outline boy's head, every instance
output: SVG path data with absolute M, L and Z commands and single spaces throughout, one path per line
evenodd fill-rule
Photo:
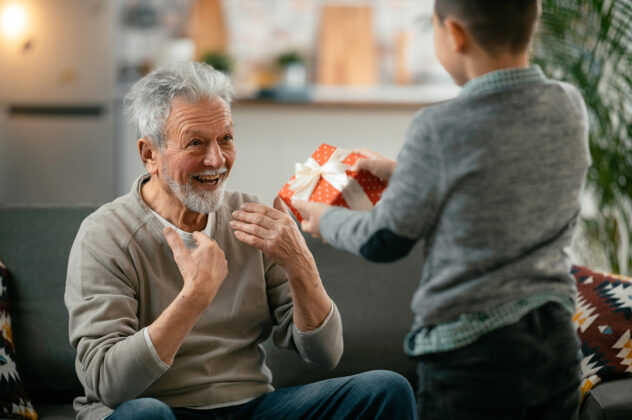
M 457 82 L 465 82 L 462 75 L 452 73 L 459 73 L 459 54 L 465 54 L 477 51 L 488 57 L 480 57 L 491 61 L 505 59 L 512 56 L 523 56 L 527 53 L 536 25 L 540 11 L 540 0 L 435 0 L 433 22 L 435 29 L 435 49 L 440 61 Z

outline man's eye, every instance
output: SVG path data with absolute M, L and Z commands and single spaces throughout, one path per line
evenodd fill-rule
M 197 139 L 192 140 L 189 144 L 191 146 L 197 146 L 202 145 L 202 141 Z
M 233 136 L 231 135 L 226 135 L 221 139 L 225 142 L 231 142 L 233 140 Z

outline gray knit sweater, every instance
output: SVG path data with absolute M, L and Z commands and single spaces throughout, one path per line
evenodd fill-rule
M 575 286 L 569 274 L 570 264 L 567 253 L 580 208 L 580 197 L 590 160 L 587 139 L 587 117 L 584 103 L 578 91 L 570 85 L 546 79 L 537 67 L 515 70 L 520 83 L 478 84 L 478 89 L 469 89 L 453 101 L 424 109 L 417 113 L 410 127 L 406 141 L 397 158 L 397 166 L 380 203 L 370 212 L 352 211 L 338 207 L 329 209 L 322 217 L 320 227 L 323 238 L 332 245 L 377 261 L 391 261 L 406 255 L 417 240 L 425 240 L 425 260 L 419 285 L 412 299 L 412 309 L 415 315 L 414 329 L 454 321 L 461 314 L 485 311 L 506 302 L 538 294 L 566 295 L 574 300 Z
M 255 197 L 228 191 L 212 222 L 211 235 L 226 255 L 229 273 L 211 304 L 202 315 L 181 346 L 171 367 L 161 361 L 152 345 L 145 340 L 144 329 L 153 322 L 181 291 L 183 280 L 162 232 L 163 226 L 140 197 L 139 189 L 147 174 L 136 181 L 130 193 L 100 208 L 82 223 L 70 253 L 65 295 L 70 321 L 70 342 L 77 349 L 76 370 L 86 394 L 74 400 L 79 419 L 99 419 L 110 413 L 112 408 L 127 400 L 144 396 L 157 398 L 172 406 L 182 407 L 224 405 L 251 399 L 272 390 L 271 373 L 265 363 L 265 353 L 260 343 L 272 334 L 278 346 L 295 350 L 305 359 L 326 368 L 333 368 L 342 355 L 342 327 L 337 307 L 317 330 L 301 334 L 293 324 L 293 304 L 285 272 L 256 249 L 238 241 L 229 226 L 231 212 L 247 201 L 256 201 Z

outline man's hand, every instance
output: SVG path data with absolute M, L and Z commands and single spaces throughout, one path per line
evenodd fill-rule
M 283 268 L 289 275 L 297 273 L 307 266 L 312 266 L 313 258 L 299 229 L 282 204 L 280 198 L 276 197 L 273 204 L 274 208 L 259 203 L 244 203 L 240 210 L 236 210 L 232 214 L 235 220 L 230 221 L 230 226 L 235 230 L 234 234 L 237 239 L 260 250 L 273 261 Z
M 314 202 L 310 202 L 302 200 L 296 200 L 291 203 L 301 214 L 303 218 L 301 225 L 302 230 L 310 234 L 315 238 L 322 238 L 319 225 L 321 216 L 327 209 L 331 207 L 330 205 L 324 203 Z
M 162 230 L 168 243 L 173 252 L 174 258 L 182 275 L 184 282 L 182 293 L 184 297 L 195 297 L 200 299 L 199 303 L 205 308 L 210 304 L 228 273 L 227 263 L 224 253 L 215 242 L 201 232 L 192 233 L 198 247 L 194 249 L 187 249 L 178 233 L 170 227 L 166 227 Z
M 168 365 L 171 365 L 179 348 L 205 309 L 209 306 L 228 273 L 227 264 L 224 253 L 215 242 L 205 235 L 199 232 L 194 232 L 193 236 L 197 245 L 197 249 L 187 249 L 178 233 L 170 227 L 164 227 L 163 233 L 173 253 L 175 261 L 183 277 L 184 285 L 179 294 L 152 324 L 148 326 L 149 336 L 161 360 Z
M 320 279 L 314 258 L 308 248 L 304 238 L 294 221 L 284 207 L 280 198 L 276 197 L 273 204 L 274 208 L 262 204 L 252 203 L 244 203 L 239 210 L 233 212 L 234 220 L 230 221 L 230 226 L 235 230 L 234 234 L 237 239 L 260 250 L 273 261 L 286 271 L 294 306 L 293 322 L 300 331 L 310 331 L 321 325 L 331 308 L 332 303 L 325 290 Z
M 396 167 L 396 162 L 376 152 L 366 149 L 355 149 L 351 152 L 365 156 L 365 158 L 359 158 L 350 169 L 352 171 L 366 170 L 387 183 Z

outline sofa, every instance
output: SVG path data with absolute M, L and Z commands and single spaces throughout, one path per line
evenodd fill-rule
M 54 206 L 0 207 L 0 256 L 12 274 L 12 281 L 8 287 L 16 366 L 24 386 L 41 420 L 73 419 L 72 399 L 83 392 L 74 371 L 75 353 L 68 340 L 68 316 L 63 301 L 67 261 L 70 248 L 80 223 L 96 207 L 84 206 L 58 207 Z M 332 371 L 324 371 L 303 362 L 292 352 L 275 348 L 269 341 L 265 343 L 269 364 L 274 376 L 274 386 L 280 387 L 310 382 L 334 376 L 343 376 L 374 369 L 386 369 L 400 372 L 415 388 L 416 364 L 403 354 L 402 341 L 412 321 L 409 303 L 417 283 L 423 260 L 423 246 L 419 243 L 407 258 L 391 264 L 374 264 L 352 255 L 334 249 L 308 237 L 308 244 L 314 255 L 327 291 L 338 305 L 343 322 L 345 351 L 339 365 Z M 588 395 L 580 413 L 580 419 L 632 419 L 632 378 L 600 383 Z

